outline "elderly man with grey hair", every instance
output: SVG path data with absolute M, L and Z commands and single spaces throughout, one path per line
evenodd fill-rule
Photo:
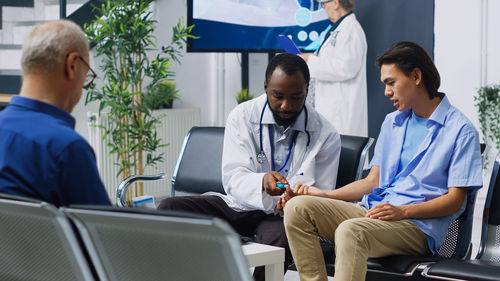
M 95 75 L 89 64 L 89 43 L 81 28 L 71 21 L 61 20 L 38 24 L 26 38 L 22 50 L 22 63 L 23 81 L 19 96 L 14 96 L 8 105 L 0 114 L 0 188 L 0 192 L 35 198 L 61 206 L 73 204 L 102 204 L 109 205 L 110 201 L 99 176 L 93 151 L 87 142 L 74 131 L 75 120 L 70 114 L 82 95 L 82 89 L 90 85 Z

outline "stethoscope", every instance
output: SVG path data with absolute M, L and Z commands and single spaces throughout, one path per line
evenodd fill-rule
M 259 123 L 259 132 L 260 150 L 257 156 L 257 162 L 261 164 L 265 162 L 267 158 L 263 150 L 263 138 L 262 129 L 263 125 L 262 122 L 265 109 L 268 103 L 267 99 L 262 110 Z M 295 131 L 290 144 L 287 157 L 284 164 L 282 166 L 277 172 L 281 172 L 286 166 L 288 162 L 299 131 Z M 272 130 L 271 126 L 268 126 L 269 137 L 271 149 L 271 153 L 272 159 L 271 157 L 272 170 L 275 171 L 274 153 L 273 144 L 273 137 Z M 307 131 L 308 113 L 306 106 L 304 106 L 305 119 L 304 123 L 304 127 L 308 138 L 306 147 L 310 145 L 310 133 Z

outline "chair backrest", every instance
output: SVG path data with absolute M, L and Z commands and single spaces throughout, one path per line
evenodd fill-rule
M 251 280 L 250 272 L 242 251 L 239 237 L 226 222 L 219 219 L 179 213 L 137 211 L 110 207 L 102 210 L 94 209 L 62 208 L 63 212 L 74 221 L 83 239 L 100 280 L 177 280 L 181 281 L 190 280 Z
M 0 280 L 95 280 L 76 236 L 67 218 L 56 208 L 52 205 L 44 202 L 15 196 L 1 194 L 0 200 Z
M 491 177 L 488 192 L 486 197 L 483 218 L 483 226 L 480 250 L 476 258 L 496 262 L 500 262 L 500 184 L 500 151 L 497 155 L 492 168 Z
M 439 256 L 446 258 L 455 258 L 460 259 L 466 256 L 467 252 L 469 251 L 471 238 L 474 206 L 477 192 L 468 193 L 466 207 L 463 213 L 449 226 L 448 230 L 447 235 L 443 244 L 438 252 Z
M 341 139 L 341 150 L 337 178 L 336 187 L 341 187 L 356 180 L 361 179 L 363 166 L 365 162 L 369 149 L 375 140 L 369 137 L 365 137 L 345 135 L 340 135 Z
M 213 191 L 225 194 L 222 183 L 222 174 L 221 170 L 222 162 L 222 153 L 224 137 L 224 127 L 193 127 L 188 133 L 185 138 L 172 176 L 171 195 L 173 197 L 176 191 L 180 191 L 199 194 L 210 191 Z
M 475 202 L 477 191 L 468 193 L 466 207 L 463 213 L 450 225 L 444 242 L 438 252 L 439 256 L 446 258 L 451 258 L 462 259 L 468 254 L 470 254 L 472 229 L 473 217 Z M 484 154 L 486 149 L 486 145 L 481 144 L 481 152 L 483 156 L 483 162 L 484 160 Z

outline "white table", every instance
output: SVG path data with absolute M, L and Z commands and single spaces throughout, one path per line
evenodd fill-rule
M 241 246 L 245 256 L 250 267 L 265 266 L 265 273 L 266 281 L 284 281 L 284 248 L 267 245 L 263 244 L 255 243 L 249 243 Z

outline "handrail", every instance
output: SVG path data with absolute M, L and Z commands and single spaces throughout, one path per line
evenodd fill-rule
M 126 201 L 126 193 L 129 187 L 133 182 L 138 181 L 149 181 L 162 179 L 166 178 L 166 174 L 164 173 L 160 173 L 162 174 L 152 175 L 137 175 L 131 176 L 122 181 L 118 187 L 116 193 L 116 205 L 120 207 L 124 207 L 128 205 Z

